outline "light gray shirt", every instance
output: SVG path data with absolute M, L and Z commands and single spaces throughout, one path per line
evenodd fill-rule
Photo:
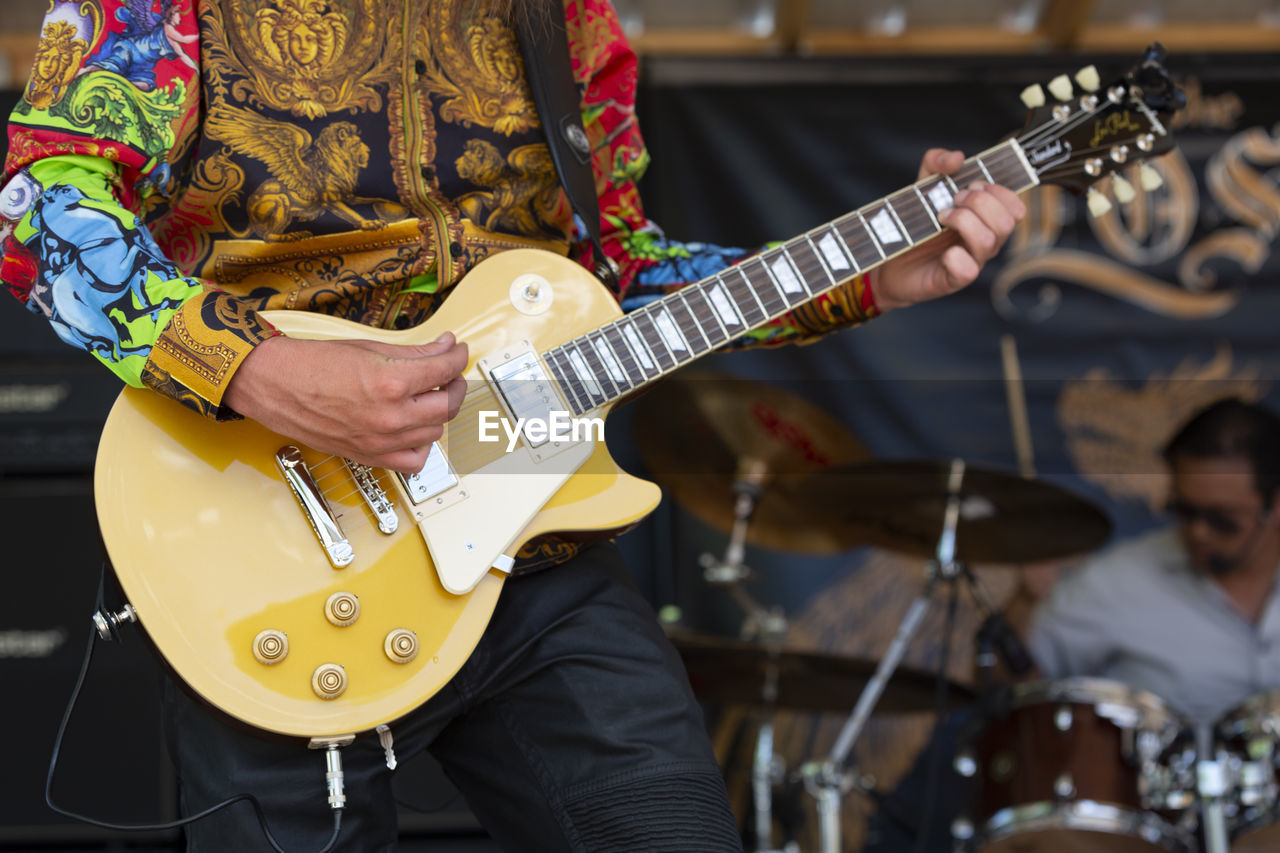
M 1110 679 L 1152 692 L 1164 700 L 1171 709 L 1193 721 L 1212 722 L 1247 699 L 1280 686 L 1280 595 L 1273 589 L 1256 626 L 1233 608 L 1225 592 L 1212 580 L 1195 571 L 1174 527 L 1133 538 L 1104 552 L 1061 580 L 1033 620 L 1028 649 L 1046 678 L 1087 676 Z

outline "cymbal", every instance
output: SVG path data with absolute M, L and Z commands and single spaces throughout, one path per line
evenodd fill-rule
M 652 475 L 678 503 L 703 522 L 727 534 L 734 522 L 734 482 L 746 477 L 757 480 L 761 492 L 745 538 L 749 543 L 772 549 L 818 554 L 837 553 L 856 545 L 848 529 L 816 523 L 805 502 L 797 502 L 794 489 L 778 494 L 781 484 L 797 481 L 822 468 L 870 458 L 865 448 L 838 419 L 799 395 L 775 385 L 719 373 L 683 372 L 665 380 L 636 401 L 635 422 L 638 448 Z
M 993 469 L 966 465 L 959 491 L 961 499 L 955 539 L 956 559 L 976 563 L 1021 563 L 1060 558 L 1095 550 L 1109 537 L 1112 527 L 1107 517 L 1087 500 L 1052 484 Z M 891 550 L 923 557 L 934 556 L 943 528 L 951 463 L 928 461 L 879 461 L 827 469 L 815 474 L 799 485 L 806 503 L 822 513 L 822 524 L 854 526 L 863 542 Z
M 755 643 L 674 630 L 668 635 L 682 658 L 695 694 L 706 701 L 745 704 L 766 704 L 762 696 L 770 655 L 766 649 Z M 877 668 L 877 662 L 827 653 L 781 650 L 776 657 L 778 677 L 776 707 L 791 710 L 851 713 L 863 689 Z M 894 672 L 875 709 L 881 712 L 929 711 L 936 708 L 936 674 L 899 666 Z M 948 680 L 945 690 L 948 707 L 955 708 L 971 703 L 976 695 L 970 688 Z

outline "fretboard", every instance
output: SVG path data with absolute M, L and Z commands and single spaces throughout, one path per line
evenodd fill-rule
M 1018 193 L 1038 183 L 1036 173 L 1014 139 L 968 159 L 953 176 L 932 176 L 629 313 L 614 321 L 542 354 L 576 416 L 613 401 L 808 302 L 941 233 L 940 216 L 961 189 L 975 182 L 999 184 Z

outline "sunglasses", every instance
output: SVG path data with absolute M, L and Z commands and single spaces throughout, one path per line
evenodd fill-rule
M 1201 519 L 1213 532 L 1226 536 L 1236 535 L 1244 529 L 1244 523 L 1227 511 L 1211 507 L 1203 507 L 1182 499 L 1174 498 L 1165 506 L 1169 513 L 1179 524 L 1190 525 Z

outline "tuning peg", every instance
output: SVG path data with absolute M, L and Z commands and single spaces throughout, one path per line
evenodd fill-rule
M 1095 65 L 1090 65 L 1080 69 L 1075 75 L 1075 79 L 1078 84 L 1084 91 L 1089 92 L 1097 91 L 1100 87 L 1100 77 Z
M 1132 185 L 1120 175 L 1117 174 L 1112 177 L 1112 191 L 1117 201 L 1123 204 L 1127 204 L 1133 201 L 1136 197 L 1136 192 Z
M 1087 206 L 1090 214 L 1096 218 L 1100 217 L 1110 211 L 1112 206 L 1109 200 L 1103 195 L 1095 189 L 1090 188 L 1086 195 Z
M 1028 109 L 1035 109 L 1044 105 L 1046 100 L 1042 87 L 1038 84 L 1034 84 L 1027 87 L 1021 92 L 1020 97 L 1022 101 Z
M 1048 89 L 1051 94 L 1060 101 L 1064 102 L 1070 100 L 1073 94 L 1073 90 L 1070 80 L 1065 74 L 1061 74 L 1051 80 L 1048 84 Z
M 1140 182 L 1143 189 L 1147 191 L 1153 191 L 1163 185 L 1163 180 L 1159 173 L 1153 168 L 1144 163 L 1140 168 Z

